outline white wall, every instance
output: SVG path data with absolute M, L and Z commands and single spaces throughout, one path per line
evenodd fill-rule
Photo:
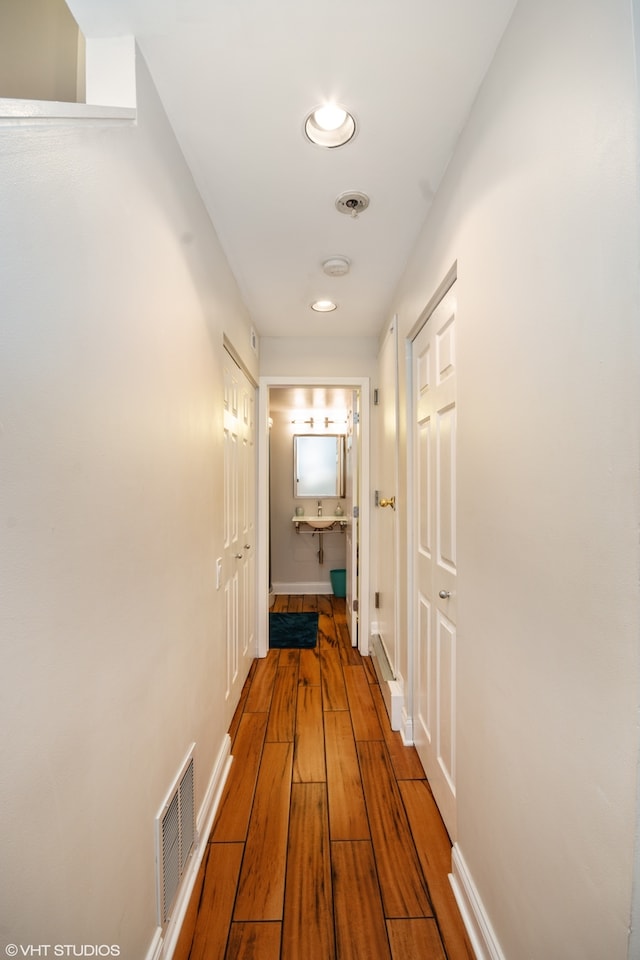
M 260 345 L 260 376 L 287 377 L 303 379 L 307 377 L 365 377 L 374 376 L 376 371 L 377 337 L 355 337 L 327 338 L 302 337 L 298 338 L 262 338 Z
M 0 553 L 2 672 L 0 771 L 2 853 L 0 944 L 118 944 L 123 957 L 144 957 L 156 926 L 154 879 L 154 817 L 189 744 L 196 741 L 196 810 L 200 806 L 231 716 L 224 704 L 224 608 L 215 586 L 214 563 L 222 548 L 222 337 L 226 332 L 254 376 L 256 361 L 249 348 L 249 324 L 232 277 L 142 62 L 138 67 L 138 123 L 90 122 L 4 127 L 0 141 L 0 298 L 1 544 Z
M 409 264 L 395 303 L 404 338 L 455 260 L 458 265 L 459 509 L 458 794 L 460 849 L 505 956 L 511 960 L 622 960 L 626 957 L 632 881 L 638 742 L 638 372 L 638 228 L 636 166 L 636 100 L 630 5 L 626 0 L 520 0 Z M 403 407 L 403 447 L 406 443 L 406 411 Z

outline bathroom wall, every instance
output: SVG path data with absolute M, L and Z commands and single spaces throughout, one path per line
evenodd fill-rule
M 270 432 L 270 467 L 271 581 L 275 593 L 331 593 L 330 569 L 346 567 L 345 534 L 335 529 L 323 534 L 324 562 L 321 566 L 318 561 L 319 536 L 303 525 L 298 534 L 291 519 L 297 506 L 302 506 L 306 512 L 316 514 L 318 508 L 316 499 L 295 499 L 293 479 L 293 429 L 290 415 L 280 411 L 273 413 L 273 425 Z M 322 503 L 323 516 L 334 514 L 337 505 L 341 502 L 339 498 L 323 498 Z

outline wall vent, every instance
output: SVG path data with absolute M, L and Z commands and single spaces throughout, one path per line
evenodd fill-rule
M 156 818 L 156 861 L 158 920 L 160 925 L 164 925 L 170 917 L 171 910 L 183 875 L 196 840 L 195 819 L 194 764 L 193 752 L 194 744 L 186 757 L 161 809 Z

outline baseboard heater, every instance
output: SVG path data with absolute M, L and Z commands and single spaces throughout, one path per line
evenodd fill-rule
M 370 655 L 376 673 L 390 721 L 391 728 L 396 731 L 401 730 L 402 720 L 402 693 L 400 685 L 396 680 L 382 639 L 379 634 L 375 633 L 371 636 L 370 649 Z
M 158 923 L 162 927 L 167 923 L 183 876 L 196 841 L 194 773 L 194 744 L 187 755 L 156 818 L 156 868 Z

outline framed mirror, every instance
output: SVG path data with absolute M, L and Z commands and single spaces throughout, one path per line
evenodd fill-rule
M 294 497 L 301 498 L 344 497 L 344 435 L 315 435 L 299 434 L 293 436 L 294 450 Z

